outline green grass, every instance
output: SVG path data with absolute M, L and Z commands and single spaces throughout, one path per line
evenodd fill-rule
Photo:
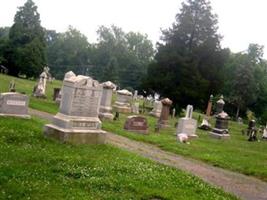
M 0 92 L 8 92 L 9 86 L 10 81 L 14 79 L 15 81 L 16 87 L 16 91 L 19 92 L 23 92 L 27 94 L 30 97 L 29 106 L 31 108 L 43 111 L 54 114 L 57 113 L 58 109 L 59 106 L 53 101 L 53 88 L 60 88 L 62 84 L 62 82 L 56 80 L 51 83 L 47 82 L 46 92 L 47 98 L 48 99 L 39 99 L 32 96 L 33 87 L 38 82 L 25 79 L 17 78 L 10 76 L 0 74 Z
M 56 141 L 44 138 L 41 131 L 45 121 L 35 118 L 30 120 L 1 117 L 0 123 L 0 199 L 88 199 L 199 199 L 236 199 L 235 197 L 209 185 L 197 178 L 181 171 L 159 164 L 125 151 L 106 145 L 83 145 L 77 146 L 66 144 L 62 144 Z
M 241 135 L 241 130 L 246 128 L 246 125 L 240 125 L 234 122 L 230 122 L 229 128 L 231 136 L 229 140 L 217 140 L 209 137 L 208 132 L 197 129 L 197 133 L 199 138 L 191 141 L 190 144 L 185 144 L 177 142 L 176 138 L 174 125 L 179 119 L 170 119 L 170 128 L 160 130 L 160 133 L 155 133 L 154 130 L 156 119 L 150 116 L 144 116 L 148 119 L 149 129 L 149 135 L 145 135 L 129 132 L 123 129 L 123 127 L 126 117 L 126 115 L 121 114 L 119 120 L 110 122 L 106 120 L 103 124 L 103 129 L 139 141 L 141 141 L 153 144 L 164 150 L 189 157 L 201 160 L 216 166 L 249 175 L 257 177 L 267 182 L 267 141 L 255 142 L 248 142 L 247 137 Z M 194 113 L 194 115 L 197 119 L 198 114 Z

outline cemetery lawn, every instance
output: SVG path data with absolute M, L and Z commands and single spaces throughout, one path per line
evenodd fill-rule
M 0 199 L 237 199 L 237 198 L 205 183 L 200 179 L 176 169 L 162 165 L 136 155 L 108 145 L 83 145 L 77 146 L 66 144 L 62 144 L 56 141 L 44 138 L 42 130 L 45 121 L 35 118 L 29 120 L 4 117 L 0 117 Z
M 178 120 L 177 118 L 173 119 L 170 119 L 170 128 L 165 129 L 161 129 L 159 133 L 155 133 L 154 129 L 157 119 L 147 115 L 144 116 L 148 119 L 149 129 L 149 135 L 144 135 L 127 131 L 123 129 L 124 123 L 126 119 L 126 115 L 120 114 L 120 119 L 117 121 L 105 121 L 103 124 L 103 129 L 135 140 L 153 144 L 164 150 L 168 151 L 188 157 L 201 160 L 216 166 L 256 177 L 264 181 L 267 181 L 267 141 L 253 142 L 247 142 L 247 136 L 241 135 L 241 130 L 246 129 L 247 125 L 241 125 L 235 122 L 230 121 L 229 128 L 230 134 L 231 136 L 229 140 L 218 140 L 209 137 L 208 132 L 198 129 L 197 133 L 200 138 L 190 141 L 190 144 L 184 144 L 176 141 L 176 138 L 174 125 Z M 195 118 L 197 118 L 198 114 L 194 113 Z M 213 126 L 214 128 L 214 120 L 212 120 Z
M 18 78 L 11 76 L 0 74 L 0 91 L 1 93 L 6 92 L 8 92 L 10 80 L 11 81 L 14 79 L 16 86 L 16 91 L 19 92 L 27 94 L 30 97 L 29 102 L 29 107 L 35 109 L 53 114 L 56 114 L 59 106 L 53 101 L 53 88 L 61 88 L 62 84 L 62 82 L 57 80 L 55 80 L 51 83 L 47 82 L 46 90 L 46 94 L 47 98 L 45 99 L 36 98 L 32 96 L 32 92 L 34 87 L 37 83 L 36 79 L 35 81 L 34 81 L 26 79 Z

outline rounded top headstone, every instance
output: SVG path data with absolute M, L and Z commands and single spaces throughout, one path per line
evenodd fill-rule
M 118 90 L 117 93 L 123 95 L 132 96 L 132 93 L 129 91 L 125 89 L 121 90 Z
M 164 98 L 166 99 L 162 99 L 161 102 L 163 105 L 170 105 L 168 106 L 172 105 L 173 102 L 168 98 Z
M 224 98 L 222 94 L 220 98 L 217 102 L 217 104 L 221 104 L 224 105 L 225 103 L 223 99 Z
M 74 73 L 71 71 L 70 71 L 66 73 L 64 77 L 64 81 L 66 79 L 70 79 L 72 77 L 76 77 L 75 73 Z
M 115 84 L 110 81 L 106 81 L 108 82 L 105 82 L 100 85 L 104 86 L 102 87 L 108 89 L 113 89 L 117 86 Z

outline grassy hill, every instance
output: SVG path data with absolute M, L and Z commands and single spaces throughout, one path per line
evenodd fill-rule
M 206 132 L 201 130 L 197 130 L 199 138 L 193 141 L 189 144 L 180 144 L 176 140 L 174 124 L 179 120 L 176 118 L 170 120 L 170 128 L 163 130 L 161 130 L 159 134 L 153 132 L 157 119 L 147 115 L 145 115 L 149 122 L 149 135 L 142 135 L 125 131 L 123 127 L 126 117 L 126 115 L 121 114 L 119 121 L 103 121 L 103 129 L 118 134 L 125 136 L 132 139 L 149 143 L 156 145 L 164 150 L 170 151 L 179 154 L 201 160 L 209 163 L 213 165 L 239 172 L 245 174 L 257 177 L 267 182 L 267 141 L 253 142 L 248 142 L 247 137 L 241 135 L 241 130 L 246 129 L 247 125 L 241 125 L 235 122 L 230 122 L 229 128 L 231 137 L 229 140 L 218 140 L 210 138 Z M 61 87 L 61 81 L 55 81 L 47 84 L 47 100 L 33 98 L 32 96 L 30 99 L 30 107 L 39 110 L 55 114 L 58 110 L 58 106 L 52 101 L 53 89 L 55 87 Z M 36 81 L 32 81 L 21 79 L 15 79 L 17 91 L 21 92 L 25 92 L 30 95 L 32 94 L 32 89 L 36 83 Z M 0 74 L 0 92 L 8 91 L 8 84 L 14 77 L 4 75 Z M 199 114 L 194 112 L 194 117 L 197 118 Z M 211 123 L 215 123 L 213 119 Z
M 46 92 L 47 98 L 48 99 L 38 99 L 32 96 L 32 92 L 35 85 L 36 85 L 37 81 L 35 81 L 24 79 L 14 77 L 6 75 L 0 74 L 0 92 L 8 92 L 9 86 L 10 81 L 14 80 L 16 85 L 16 91 L 25 93 L 30 97 L 29 106 L 31 108 L 55 114 L 58 110 L 58 105 L 52 100 L 53 96 L 53 88 L 61 88 L 63 82 L 56 80 L 51 83 L 47 82 Z
M 61 143 L 44 138 L 42 132 L 42 128 L 45 122 L 36 118 L 30 120 L 2 117 L 0 123 L 0 199 L 80 199 L 169 199 L 233 199 L 237 198 L 225 193 L 221 190 L 210 186 L 199 179 L 193 176 L 183 172 L 148 160 L 131 153 L 106 145 L 83 145 L 75 146 Z

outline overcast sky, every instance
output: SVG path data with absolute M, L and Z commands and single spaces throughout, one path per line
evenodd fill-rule
M 161 34 L 160 28 L 169 28 L 174 21 L 175 15 L 181 7 L 182 0 L 33 0 L 36 4 L 41 17 L 42 26 L 48 29 L 53 29 L 62 32 L 66 30 L 69 24 L 79 30 L 88 37 L 89 42 L 96 42 L 96 31 L 100 25 L 108 26 L 112 24 L 121 27 L 125 31 L 134 31 L 148 34 L 149 39 L 153 41 L 154 45 L 158 41 Z M 228 47 L 234 52 L 242 51 L 247 49 L 249 43 L 257 43 L 265 46 L 265 53 L 264 57 L 267 58 L 267 0 L 210 0 L 214 13 L 218 14 L 219 26 L 219 33 L 223 35 L 222 46 Z M 0 26 L 11 26 L 18 6 L 22 6 L 27 0 L 0 0 Z

